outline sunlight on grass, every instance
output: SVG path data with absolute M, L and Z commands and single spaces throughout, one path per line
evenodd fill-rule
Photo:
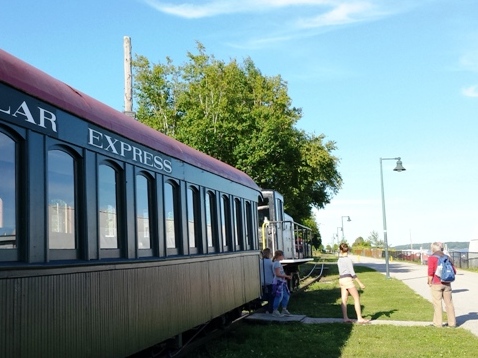
M 298 323 L 286 324 L 269 323 L 267 324 L 243 324 L 236 328 L 227 332 L 223 337 L 202 347 L 188 357 L 198 358 L 213 357 L 221 358 L 258 357 L 288 358 L 293 357 L 325 357 L 329 358 L 340 357 L 405 357 L 409 358 L 422 357 L 475 357 L 478 349 L 478 339 L 469 332 L 462 329 L 437 329 L 433 327 L 413 327 L 373 325 L 348 325 L 339 323 L 311 325 Z
M 431 321 L 433 313 L 432 305 L 426 300 L 400 281 L 393 279 L 386 279 L 384 275 L 366 267 L 356 265 L 355 269 L 357 274 L 366 287 L 361 293 L 361 303 L 363 316 L 370 319 L 393 320 Z M 342 317 L 340 306 L 340 289 L 338 282 L 337 266 L 330 263 L 327 275 L 318 282 L 311 285 L 304 291 L 295 293 L 290 301 L 289 307 L 292 312 L 299 314 L 304 314 L 311 317 L 338 318 Z M 356 317 L 353 307 L 353 299 L 349 296 L 348 312 L 350 317 Z
M 244 323 L 226 332 L 224 336 L 202 347 L 188 356 L 196 358 L 214 357 L 221 358 L 250 357 L 272 357 L 276 358 L 303 357 L 325 357 L 329 358 L 340 357 L 405 357 L 409 358 L 422 357 L 475 357 L 478 350 L 478 338 L 465 329 L 455 329 L 415 326 L 373 325 L 361 325 L 337 323 L 315 324 L 264 322 L 265 323 Z M 397 279 L 386 279 L 384 275 L 369 268 L 355 265 L 356 272 L 366 287 L 361 294 L 361 303 L 364 317 L 375 320 L 418 321 L 431 322 L 433 314 L 433 305 Z M 291 312 L 319 318 L 341 318 L 340 299 L 340 291 L 336 265 L 331 262 L 328 266 L 327 275 L 308 287 L 305 291 L 293 293 L 288 307 Z M 348 307 L 349 318 L 356 317 L 353 308 L 353 301 L 350 297 Z M 301 269 L 305 272 L 309 272 L 312 266 L 302 265 Z

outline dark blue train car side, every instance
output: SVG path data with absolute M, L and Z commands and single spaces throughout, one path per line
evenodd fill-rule
M 0 357 L 124 357 L 218 318 L 238 316 L 243 307 L 260 295 L 257 203 L 261 190 L 249 176 L 234 168 L 174 140 L 95 100 L 0 50 L 0 303 Z

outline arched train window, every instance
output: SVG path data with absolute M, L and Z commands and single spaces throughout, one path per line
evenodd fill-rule
M 221 222 L 222 242 L 224 251 L 233 251 L 231 236 L 231 212 L 229 202 L 229 197 L 226 195 L 222 195 L 221 200 Z
M 200 227 L 198 226 L 200 222 L 199 203 L 199 191 L 195 187 L 189 186 L 187 192 L 187 207 L 188 229 L 188 234 L 190 251 L 194 253 L 199 252 L 196 250 L 191 250 L 195 248 L 197 249 L 200 245 Z
M 215 242 L 214 237 L 215 233 L 214 224 L 216 221 L 215 197 L 214 193 L 210 191 L 208 191 L 205 198 L 206 202 L 205 203 L 206 225 L 206 229 L 207 247 L 211 248 L 215 247 Z M 214 252 L 214 250 L 209 249 L 208 252 Z
M 252 211 L 252 207 L 250 202 L 246 202 L 246 210 L 245 225 L 246 243 L 247 247 L 250 251 L 254 249 L 254 241 L 253 243 L 254 237 L 252 232 L 253 222 Z
M 243 212 L 241 202 L 241 200 L 237 198 L 234 201 L 234 212 L 235 220 L 234 224 L 235 244 L 237 250 L 241 250 L 244 244 L 243 241 L 244 241 L 243 234 L 244 230 L 243 225 Z
M 178 227 L 179 219 L 177 216 L 179 206 L 178 195 L 178 188 L 176 184 L 169 181 L 164 183 L 164 207 L 166 238 L 166 247 L 169 251 L 169 254 L 179 254 L 180 244 L 179 245 L 180 237 L 178 231 Z
M 100 247 L 102 249 L 119 249 L 120 245 L 118 235 L 118 210 L 117 195 L 118 191 L 117 172 L 112 166 L 105 164 L 101 164 L 99 167 L 98 184 L 98 200 L 99 206 L 98 219 L 99 225 Z
M 135 200 L 136 218 L 136 234 L 138 249 L 151 249 L 151 218 L 150 209 L 151 187 L 149 179 L 143 175 L 141 174 L 136 176 L 136 196 Z
M 48 151 L 48 241 L 49 249 L 77 249 L 77 244 L 75 219 L 76 217 L 76 204 L 75 195 L 76 191 L 75 170 L 75 159 L 69 154 L 61 150 L 54 149 Z
M 0 250 L 5 249 L 15 249 L 18 247 L 16 221 L 16 213 L 17 209 L 16 202 L 17 190 L 16 181 L 16 145 L 15 141 L 5 134 L 0 132 Z

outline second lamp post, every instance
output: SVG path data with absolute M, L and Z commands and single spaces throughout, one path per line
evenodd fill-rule
M 342 216 L 341 218 L 342 224 L 341 228 L 342 234 L 342 242 L 344 242 L 344 232 L 343 219 L 346 218 L 347 218 L 348 223 L 349 222 L 351 221 L 350 216 Z
M 390 278 L 389 271 L 389 263 L 388 242 L 387 235 L 386 214 L 385 209 L 384 188 L 383 179 L 382 160 L 397 160 L 396 167 L 392 170 L 399 172 L 407 170 L 402 166 L 402 162 L 400 157 L 396 158 L 380 158 L 380 164 L 381 186 L 382 208 L 383 223 L 384 239 L 385 262 L 386 270 L 386 278 L 388 279 Z

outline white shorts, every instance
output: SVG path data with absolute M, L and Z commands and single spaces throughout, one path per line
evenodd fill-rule
M 339 278 L 339 283 L 341 288 L 349 289 L 350 288 L 354 288 L 355 286 L 354 282 L 352 278 L 353 277 L 345 277 L 343 278 Z

